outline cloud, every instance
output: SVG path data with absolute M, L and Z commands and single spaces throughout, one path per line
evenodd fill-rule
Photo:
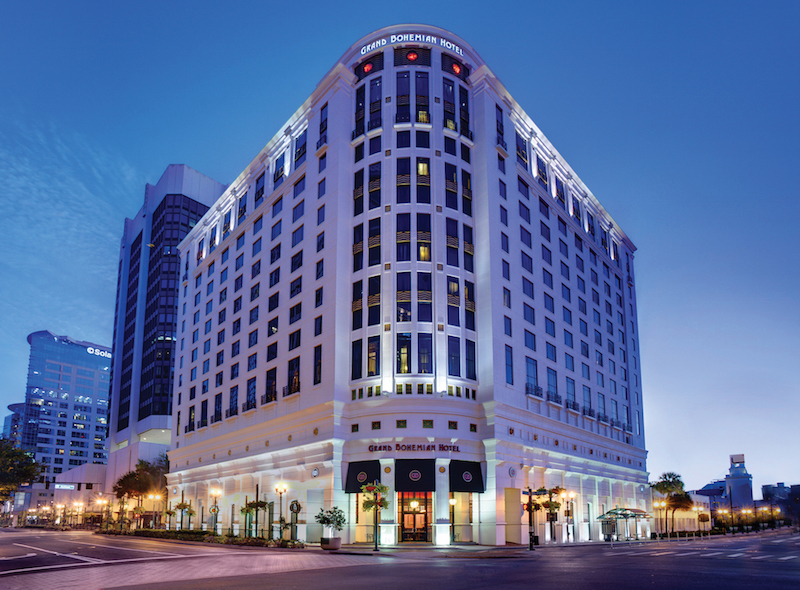
M 134 168 L 120 156 L 93 144 L 85 137 L 75 132 L 64 132 L 55 126 L 16 120 L 0 127 L 0 213 L 4 222 L 0 237 L 3 255 L 0 259 L 0 337 L 14 353 L 8 360 L 0 358 L 0 371 L 8 377 L 7 403 L 17 401 L 24 390 L 27 363 L 19 365 L 20 355 L 27 360 L 26 335 L 33 331 L 43 329 L 106 345 L 111 344 L 119 247 L 124 217 L 135 213 L 140 208 L 144 186 Z

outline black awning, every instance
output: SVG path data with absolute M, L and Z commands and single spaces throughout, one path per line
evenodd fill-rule
M 376 481 L 380 482 L 381 476 L 380 462 L 376 460 L 353 462 L 349 463 L 344 492 L 349 493 L 361 493 L 361 486 Z
M 481 466 L 480 462 L 456 460 L 451 460 L 449 467 L 450 492 L 475 492 L 482 493 L 485 491 Z
M 395 462 L 395 490 L 399 492 L 430 492 L 435 491 L 435 459 L 397 459 Z

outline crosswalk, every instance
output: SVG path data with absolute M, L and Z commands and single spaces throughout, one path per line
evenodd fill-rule
M 800 548 L 794 553 L 794 546 L 800 547 L 800 543 L 793 539 L 782 539 L 766 543 L 761 547 L 752 546 L 748 547 L 732 547 L 721 550 L 717 547 L 699 547 L 688 550 L 690 548 L 671 549 L 663 547 L 655 547 L 644 545 L 623 549 L 610 549 L 605 552 L 610 556 L 651 557 L 666 557 L 678 559 L 685 558 L 702 558 L 735 559 L 759 561 L 770 560 L 774 562 L 792 562 L 800 558 Z M 793 552 L 787 555 L 785 553 L 786 548 Z M 775 548 L 771 545 L 783 545 Z

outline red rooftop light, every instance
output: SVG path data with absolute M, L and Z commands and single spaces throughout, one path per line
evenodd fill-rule
M 461 67 L 457 63 L 453 63 L 452 66 L 453 71 L 457 74 L 460 74 L 461 72 Z
M 373 64 L 372 63 L 368 63 L 364 65 L 363 70 L 365 74 L 370 72 L 373 68 Z
M 407 55 L 407 59 L 412 62 L 417 60 L 418 58 L 418 54 L 415 52 L 411 52 Z

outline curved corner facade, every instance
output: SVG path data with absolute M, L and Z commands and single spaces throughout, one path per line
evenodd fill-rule
M 267 520 L 274 523 L 282 510 L 298 539 L 318 540 L 323 531 L 313 518 L 320 508 L 341 507 L 347 515 L 344 542 L 372 542 L 372 519 L 360 509 L 360 485 L 378 479 L 390 488 L 390 508 L 381 514 L 380 541 L 389 544 L 406 542 L 502 544 L 527 540 L 528 524 L 521 510 L 524 489 L 559 486 L 575 494 L 570 517 L 561 508 L 556 526 L 535 525 L 542 539 L 601 539 L 598 516 L 614 506 L 649 509 L 632 243 L 476 53 L 463 40 L 444 30 L 426 25 L 404 25 L 378 30 L 355 43 L 322 80 L 313 93 L 180 243 L 181 272 L 169 484 L 172 503 L 186 498 L 202 516 L 215 502 L 210 491 L 221 490 L 217 527 L 241 532 L 246 524 L 240 508 L 255 497 L 274 503 Z M 281 508 L 272 487 L 280 480 L 289 486 Z M 300 511 L 288 513 L 286 499 L 299 501 Z

